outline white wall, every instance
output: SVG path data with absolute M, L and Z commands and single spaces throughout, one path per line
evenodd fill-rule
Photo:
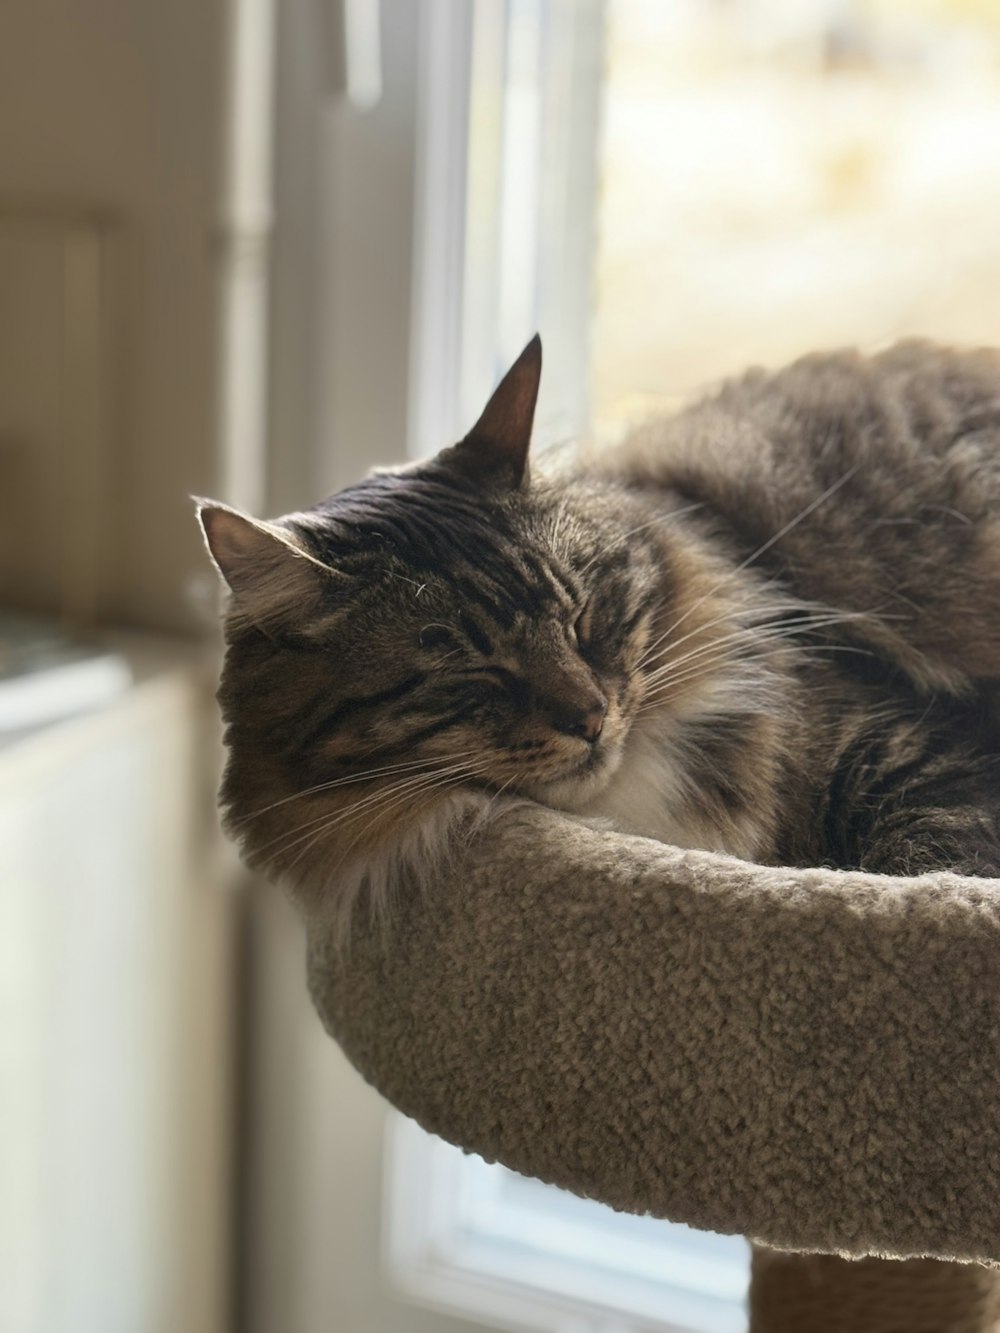
M 219 192 L 223 91 L 224 0 L 5 0 L 0 7 L 0 236 L 5 209 L 51 214 L 84 209 L 99 212 L 117 236 L 113 380 L 109 529 L 104 534 L 102 612 L 105 616 L 131 623 L 183 628 L 192 624 L 184 599 L 185 580 L 204 569 L 187 494 L 213 490 L 215 280 L 213 241 Z M 25 542 L 46 531 L 43 495 L 34 494 L 31 507 L 0 510 L 0 523 L 17 524 Z M 0 305 L 2 328 L 16 331 L 38 320 L 30 295 L 22 291 Z M 4 450 L 4 492 L 13 497 L 18 469 L 17 448 Z M 0 440 L 11 430 L 0 399 Z M 45 449 L 45 439 L 22 447 Z
M 163 1329 L 218 1333 L 228 1326 L 232 905 L 219 890 L 210 771 L 217 724 L 209 684 L 201 673 L 139 691 L 102 716 L 52 728 L 38 761 L 5 756 L 0 764 L 0 894 L 3 898 L 5 969 L 4 1072 L 23 1133 L 4 1136 L 17 1191 L 0 1190 L 3 1265 L 0 1325 L 43 1333 L 135 1333 Z M 188 493 L 213 493 L 217 474 L 217 244 L 222 185 L 227 0 L 2 0 L 0 18 L 0 597 L 45 609 L 56 603 L 55 565 L 74 562 L 73 511 L 88 521 L 100 511 L 98 615 L 108 621 L 186 630 L 196 621 L 185 595 L 189 579 L 207 573 Z M 100 235 L 98 316 L 108 336 L 102 417 L 107 431 L 100 497 L 77 489 L 79 422 L 67 419 L 61 246 L 64 224 L 75 219 Z M 92 386 L 76 386 L 75 403 L 87 405 Z
M 312 0 L 286 0 L 279 8 L 279 69 L 276 174 L 277 224 L 275 234 L 272 338 L 271 469 L 272 507 L 278 512 L 309 505 L 362 476 L 374 462 L 398 462 L 405 457 L 407 445 L 417 92 L 417 51 L 423 0 L 383 0 L 381 11 L 383 97 L 375 109 L 360 112 L 342 104 L 331 81 L 328 34 L 321 21 L 323 7 Z

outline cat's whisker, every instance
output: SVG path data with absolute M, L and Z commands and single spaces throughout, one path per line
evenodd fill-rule
M 434 775 L 423 784 L 403 791 L 393 789 L 383 794 L 384 799 L 365 812 L 373 815 L 346 845 L 340 854 L 340 863 L 345 862 L 354 846 L 363 839 L 366 833 L 398 808 L 418 796 L 429 796 L 458 786 L 487 771 L 490 765 L 487 761 L 474 766 L 466 765 L 455 766 L 456 770 Z M 330 825 L 318 831 L 308 846 L 314 846 L 333 826 L 332 820 Z M 349 820 L 357 816 L 361 806 L 354 806 L 347 813 Z M 308 847 L 296 856 L 293 865 L 308 851 Z
M 767 607 L 768 614 L 786 613 L 780 620 L 774 621 L 750 619 L 744 626 L 739 624 L 741 617 L 738 613 L 725 613 L 671 641 L 669 646 L 672 651 L 689 640 L 721 624 L 736 624 L 741 632 L 753 634 L 774 624 L 790 624 L 799 629 L 806 629 L 815 626 L 867 618 L 865 613 L 842 613 L 826 607 L 809 615 L 800 614 L 805 608 L 801 602 L 790 601 L 786 603 L 774 603 Z M 643 652 L 638 665 L 640 670 L 649 662 L 655 650 L 662 643 L 662 636 Z M 795 615 L 794 621 L 787 620 L 787 614 Z
M 647 683 L 673 679 L 683 670 L 695 665 L 699 671 L 706 671 L 713 662 L 734 658 L 741 644 L 753 649 L 765 643 L 794 640 L 797 636 L 798 630 L 775 628 L 757 633 L 738 632 L 722 637 L 689 652 L 675 661 L 670 661 L 646 676 Z M 783 652 L 799 648 L 804 652 L 820 646 L 813 643 L 803 643 L 798 645 L 793 642 L 786 642 Z
M 735 655 L 732 651 L 720 654 L 716 659 L 699 662 L 688 667 L 685 671 L 671 674 L 652 682 L 652 689 L 648 689 L 643 701 L 636 710 L 635 716 L 659 707 L 672 697 L 676 687 L 696 679 L 703 679 L 708 672 L 735 660 Z M 807 655 L 818 652 L 827 653 L 842 653 L 873 657 L 874 653 L 870 650 L 849 645 L 808 643 L 808 644 L 786 644 L 783 651 L 795 651 Z M 784 686 L 779 677 L 774 677 L 774 689 L 782 690 Z
M 239 827 L 281 806 L 300 799 L 342 786 L 404 771 L 418 769 L 434 762 L 431 757 L 417 760 L 405 761 L 366 770 L 322 783 L 301 790 L 253 811 L 240 819 L 232 821 L 234 827 Z M 478 747 L 452 754 L 448 759 L 457 759 L 465 756 L 479 753 Z
M 299 823 L 291 829 L 286 830 L 271 840 L 260 845 L 259 851 L 272 851 L 275 855 L 282 854 L 300 841 L 302 835 L 306 835 L 320 825 L 332 827 L 348 818 L 353 810 L 360 808 L 384 794 L 387 789 L 383 788 L 379 792 L 373 794 L 349 808 L 332 811 L 325 810 L 320 814 Z M 425 775 L 421 774 L 419 778 L 423 779 Z
M 799 650 L 806 652 L 824 648 L 829 645 L 810 643 L 797 644 L 786 641 L 794 639 L 799 631 L 799 626 L 794 627 L 775 627 L 755 633 L 739 632 L 722 637 L 691 651 L 675 661 L 670 662 L 645 677 L 647 687 L 689 678 L 693 674 L 705 674 L 719 664 L 734 659 L 740 646 L 744 644 L 752 648 L 764 644 L 784 641 L 783 652 Z
M 625 543 L 628 539 L 649 528 L 678 518 L 704 508 L 704 504 L 700 502 L 685 507 L 681 509 L 659 514 L 621 534 L 615 543 L 616 547 Z M 605 551 L 601 550 L 578 571 L 578 577 L 583 577 L 593 566 L 600 559 L 606 555 Z
M 390 576 L 407 583 L 411 585 L 417 590 L 415 596 L 419 596 L 426 587 L 426 583 L 418 583 L 418 581 L 395 571 L 389 571 Z
M 691 659 L 729 642 L 746 642 L 751 646 L 772 637 L 793 637 L 801 633 L 844 623 L 854 618 L 849 614 L 829 613 L 831 614 L 797 618 L 793 621 L 781 620 L 759 622 L 740 627 L 728 634 L 712 639 L 707 643 L 689 651 L 678 658 L 672 658 L 648 674 L 647 679 L 655 679 L 658 675 L 675 671 Z M 702 633 L 718 624 L 727 622 L 728 617 L 720 617 L 697 632 Z M 689 633 L 670 645 L 672 649 L 695 635 Z M 645 662 L 640 662 L 640 669 L 644 666 Z
M 682 613 L 664 633 L 663 638 L 668 636 L 706 601 L 719 594 L 727 583 L 750 566 L 841 489 L 857 472 L 861 466 L 860 459 L 835 482 L 816 497 L 778 531 L 735 567 L 724 575 L 713 588 L 704 594 Z
M 670 648 L 674 649 L 691 638 L 703 633 L 720 624 L 738 624 L 745 619 L 747 629 L 751 629 L 761 621 L 753 619 L 763 614 L 762 608 L 755 606 L 742 610 L 730 607 L 714 618 L 689 630 L 678 638 L 670 641 Z M 799 599 L 787 599 L 783 601 L 774 601 L 766 603 L 766 613 L 770 616 L 781 614 L 800 616 L 809 607 Z M 656 639 L 644 648 L 639 665 L 644 666 L 668 637 L 678 622 L 674 621 L 674 626 L 658 635 Z M 830 614 L 828 608 L 823 608 L 815 614 Z
M 371 827 L 394 809 L 420 795 L 467 781 L 470 774 L 457 773 L 445 778 L 436 775 L 433 780 L 429 779 L 419 786 L 401 792 L 394 790 L 382 793 L 380 802 L 370 808 L 367 813 L 375 812 L 367 827 Z M 360 807 L 353 807 L 349 810 L 320 822 L 323 827 L 313 828 L 284 846 L 283 855 L 299 844 L 303 844 L 300 850 L 284 868 L 287 874 L 314 847 L 329 833 L 340 825 L 345 825 L 350 830 L 350 820 L 357 817 Z M 342 863 L 350 850 L 358 840 L 357 835 L 341 853 L 337 860 Z
M 402 800 L 398 802 L 391 803 L 379 811 L 358 830 L 353 838 L 346 845 L 342 854 L 342 860 L 346 861 L 354 847 L 363 842 L 367 834 L 382 820 L 401 804 Z M 459 786 L 466 781 L 469 775 L 465 774 L 456 774 L 433 785 L 426 791 L 422 791 L 420 795 L 431 795 L 446 791 Z M 413 795 L 408 793 L 406 799 L 410 799 Z
M 406 794 L 426 783 L 431 783 L 443 775 L 448 776 L 454 773 L 464 776 L 476 773 L 479 769 L 463 763 L 451 763 L 446 766 L 428 770 L 383 787 L 344 809 L 333 812 L 326 811 L 310 820 L 305 821 L 262 846 L 260 850 L 275 848 L 288 837 L 292 837 L 325 821 L 332 825 L 349 819 L 358 812 L 398 793 Z M 292 841 L 278 850 L 287 850 L 288 846 L 295 845 Z
M 671 642 L 671 649 L 675 648 L 689 639 L 719 624 L 733 624 L 738 628 L 750 633 L 775 627 L 788 627 L 792 629 L 808 628 L 814 624 L 843 623 L 866 619 L 866 613 L 843 612 L 831 607 L 818 605 L 811 609 L 800 601 L 773 602 L 764 608 L 767 617 L 763 617 L 760 609 L 741 614 L 726 613 Z
M 387 776 L 410 770 L 416 770 L 426 766 L 428 760 L 415 760 L 391 765 L 387 765 L 334 779 L 305 788 L 251 812 L 233 823 L 237 827 L 256 819 L 286 804 L 357 782 L 369 781 L 381 776 Z
M 755 605 L 742 609 L 729 607 L 713 619 L 694 627 L 678 638 L 671 640 L 670 648 L 674 649 L 691 638 L 703 633 L 719 624 L 734 624 L 752 630 L 777 622 L 759 618 L 764 615 L 768 617 L 780 616 L 784 622 L 805 626 L 815 618 L 835 617 L 838 622 L 871 620 L 870 613 L 862 611 L 841 611 L 828 605 L 792 597 L 779 600 L 771 600 L 759 606 Z M 645 664 L 670 634 L 669 630 L 663 632 L 650 644 L 645 647 L 639 665 Z
M 519 775 L 515 773 L 504 783 L 500 787 L 490 798 L 487 809 L 490 809 L 516 779 Z
M 482 762 L 475 764 L 461 762 L 444 765 L 380 788 L 360 801 L 356 801 L 338 813 L 337 819 L 349 820 L 359 812 L 376 806 L 385 800 L 399 796 L 406 796 L 427 786 L 431 786 L 441 778 L 474 776 L 489 765 Z

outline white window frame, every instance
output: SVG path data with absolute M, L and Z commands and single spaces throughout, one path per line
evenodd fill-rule
M 534 1206 L 529 1191 L 507 1173 L 432 1136 L 396 1112 L 386 1122 L 383 1266 L 396 1297 L 423 1307 L 480 1321 L 488 1326 L 523 1333 L 742 1333 L 746 1323 L 744 1304 L 750 1268 L 744 1242 L 732 1237 L 717 1246 L 698 1244 L 698 1234 L 656 1219 L 629 1219 L 629 1236 L 618 1236 L 615 1213 L 583 1199 L 560 1207 L 558 1217 Z
M 500 376 L 535 331 L 543 335 L 545 364 L 536 425 L 536 444 L 562 443 L 589 428 L 589 333 L 593 263 L 604 0 L 424 0 L 418 96 L 410 385 L 409 456 L 421 457 L 459 438 L 476 418 Z

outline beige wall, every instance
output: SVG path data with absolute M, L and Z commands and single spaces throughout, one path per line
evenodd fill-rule
M 108 502 L 101 522 L 102 570 L 99 608 L 103 619 L 183 629 L 195 623 L 185 596 L 186 582 L 204 569 L 187 494 L 213 491 L 215 308 L 213 242 L 220 179 L 224 0 L 5 0 L 0 7 L 0 211 L 60 216 L 67 212 L 96 211 L 113 236 L 111 390 L 107 404 L 108 454 L 101 490 Z M 11 423 L 13 392 L 4 393 L 0 374 L 0 519 L 9 539 L 0 552 L 11 581 L 11 532 L 39 547 L 37 561 L 51 560 L 51 539 L 63 520 L 51 511 L 56 501 L 37 479 L 58 473 L 50 413 L 40 397 L 25 421 Z M 3 279 L 4 262 L 23 276 L 23 264 L 9 241 L 0 251 L 0 351 L 52 338 L 51 323 L 23 280 Z M 32 581 L 28 597 L 40 605 L 52 599 L 52 579 L 40 575 Z

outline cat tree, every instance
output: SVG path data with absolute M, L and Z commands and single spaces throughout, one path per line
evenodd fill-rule
M 750 1237 L 756 1244 L 750 1311 L 752 1333 L 984 1333 L 1000 1320 L 1000 1298 L 990 1265 L 1000 1254 L 1000 881 L 940 875 L 911 879 L 822 870 L 775 869 L 586 828 L 539 807 L 520 806 L 471 842 L 446 881 L 400 898 L 382 924 L 359 910 L 346 951 L 320 913 L 307 914 L 311 992 L 321 1018 L 360 1071 L 392 1102 L 430 1131 L 489 1159 L 623 1209 Z M 876 1255 L 909 1262 L 829 1258 Z

